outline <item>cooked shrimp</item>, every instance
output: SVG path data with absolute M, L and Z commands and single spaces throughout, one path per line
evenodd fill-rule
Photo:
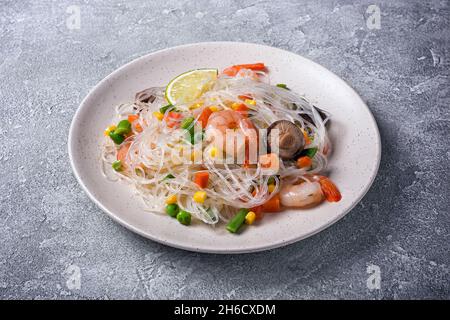
M 330 202 L 336 202 L 341 199 L 341 195 L 338 189 L 330 179 L 324 176 L 315 175 L 313 176 L 306 176 L 313 181 L 305 181 L 299 184 L 291 184 L 283 186 L 280 192 L 280 196 L 282 205 L 288 207 L 311 207 L 320 204 L 325 199 Z
M 234 145 L 234 155 L 237 155 L 248 150 L 250 146 L 257 146 L 258 139 L 256 130 L 252 122 L 236 111 L 230 110 L 222 110 L 224 111 L 215 112 L 210 116 L 206 128 L 206 134 L 207 140 L 212 141 L 215 147 L 216 147 L 220 150 L 225 150 L 227 145 Z M 243 135 L 245 142 L 244 144 L 239 144 L 238 137 L 239 134 Z M 231 129 L 237 134 L 231 134 L 230 130 Z

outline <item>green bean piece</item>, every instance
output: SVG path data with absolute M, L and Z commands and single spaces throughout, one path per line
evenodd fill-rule
M 189 212 L 182 210 L 181 211 L 180 210 L 176 216 L 176 217 L 179 222 L 184 225 L 190 225 L 191 221 L 191 214 Z
M 301 152 L 301 156 L 307 156 L 311 158 L 312 159 L 317 152 L 318 150 L 318 148 L 317 147 L 305 149 Z
M 238 232 L 238 231 L 243 224 L 246 216 L 249 211 L 248 209 L 242 208 L 244 209 L 240 209 L 237 213 L 229 222 L 226 227 L 226 228 L 229 232 L 234 233 Z
M 175 178 L 175 176 L 171 174 L 169 174 L 165 176 L 162 181 L 165 181 L 166 180 Z
M 123 120 L 119 122 L 116 129 L 113 131 L 117 134 L 121 135 L 125 135 L 131 132 L 131 123 L 127 120 Z
M 170 216 L 174 218 L 176 218 L 178 213 L 179 213 L 179 206 L 176 204 L 170 204 L 166 206 L 166 213 Z
M 112 131 L 109 133 L 109 137 L 115 142 L 113 143 L 120 144 L 125 140 L 125 138 L 123 135 L 119 134 L 118 134 L 114 131 Z

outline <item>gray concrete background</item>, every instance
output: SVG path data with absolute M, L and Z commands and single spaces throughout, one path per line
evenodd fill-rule
M 449 226 L 450 95 L 449 78 L 450 54 L 450 1 L 258 1 L 254 0 L 180 1 L 1 1 L 0 5 L 0 220 L 0 298 L 15 298 L 307 298 L 387 299 L 396 298 L 450 298 L 449 273 Z M 377 120 L 382 135 L 383 155 L 378 177 L 370 191 L 359 205 L 341 221 L 317 235 L 294 245 L 263 253 L 234 256 L 225 256 L 190 253 L 160 245 L 132 233 L 112 221 L 91 202 L 78 185 L 70 169 L 67 151 L 67 136 L 70 123 L 80 101 L 97 82 L 124 63 L 152 51 L 181 44 L 214 40 L 227 40 L 263 43 L 296 52 L 326 66 L 351 84 L 368 104 Z M 381 29 L 368 30 L 366 9 L 373 3 L 381 9 Z M 80 30 L 69 30 L 66 25 L 69 5 L 78 5 L 81 13 Z M 381 290 L 367 288 L 367 267 L 377 265 L 381 273 Z M 73 278 L 78 269 L 81 274 L 79 290 Z

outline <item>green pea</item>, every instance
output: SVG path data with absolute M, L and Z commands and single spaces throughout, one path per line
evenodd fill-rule
M 123 135 L 119 134 L 118 134 L 114 131 L 112 131 L 109 133 L 109 137 L 115 142 L 113 143 L 120 144 L 125 140 L 125 138 Z
M 131 123 L 127 120 L 123 120 L 119 122 L 116 129 L 113 131 L 117 134 L 121 135 L 125 135 L 131 132 Z
M 182 210 L 181 211 L 180 210 L 176 216 L 176 217 L 179 222 L 184 225 L 190 225 L 191 221 L 191 214 L 189 212 Z
M 122 162 L 119 160 L 117 160 L 112 163 L 112 168 L 116 171 L 121 171 L 122 169 Z
M 176 204 L 170 204 L 166 206 L 166 213 L 170 216 L 174 218 L 178 216 L 177 215 L 179 212 L 179 206 Z

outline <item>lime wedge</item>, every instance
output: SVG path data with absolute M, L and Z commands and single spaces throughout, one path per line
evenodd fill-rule
M 217 69 L 196 69 L 184 73 L 171 80 L 167 86 L 165 92 L 165 96 L 168 102 L 173 105 L 180 104 L 186 104 L 194 101 L 200 97 L 204 92 L 208 90 L 213 82 L 217 79 L 218 71 Z

